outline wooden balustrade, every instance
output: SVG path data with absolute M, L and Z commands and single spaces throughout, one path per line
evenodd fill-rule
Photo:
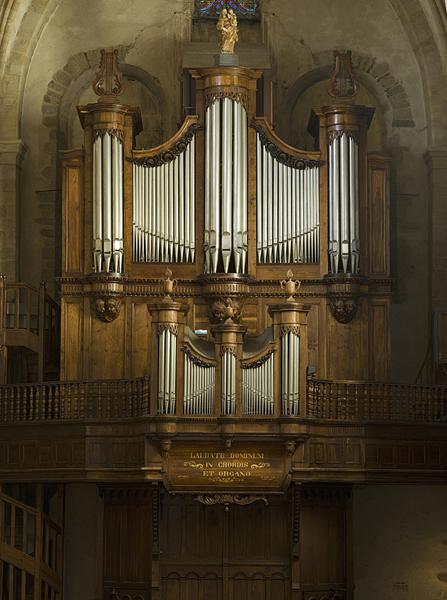
M 0 423 L 77 420 L 92 419 L 116 419 L 138 417 L 149 415 L 149 378 L 142 378 L 133 380 L 121 380 L 58 382 L 18 385 L 6 385 L 0 386 Z
M 308 408 L 306 417 L 310 418 L 339 421 L 351 421 L 372 422 L 385 421 L 425 423 L 447 423 L 447 386 L 436 386 L 366 382 L 349 382 L 309 381 L 307 390 L 308 396 Z
M 0 423 L 58 421 L 96 419 L 121 419 L 151 416 L 149 377 L 132 380 L 80 381 L 0 386 Z M 366 382 L 351 382 L 309 381 L 307 387 L 307 412 L 299 418 L 340 421 L 372 422 L 447 423 L 447 386 L 428 386 Z M 276 397 L 277 415 L 280 415 L 280 399 Z M 182 418 L 181 413 L 171 417 Z

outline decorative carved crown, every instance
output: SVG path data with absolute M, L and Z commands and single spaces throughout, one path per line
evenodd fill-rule
M 118 57 L 118 50 L 107 51 L 103 49 L 101 51 L 101 57 L 100 66 L 92 85 L 95 94 L 99 96 L 102 101 L 115 101 L 117 97 L 123 93 L 123 74 L 119 68 Z
M 330 80 L 328 88 L 328 93 L 333 97 L 343 100 L 352 99 L 358 92 L 358 84 L 353 72 L 352 59 L 352 53 L 349 49 L 346 53 L 341 53 L 334 50 L 334 68 Z

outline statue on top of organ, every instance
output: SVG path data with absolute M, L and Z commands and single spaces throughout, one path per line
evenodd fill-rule
M 119 298 L 124 306 L 136 294 L 146 298 L 151 320 L 148 363 L 154 412 L 162 415 L 179 414 L 300 416 L 306 400 L 306 370 L 309 363 L 307 313 L 337 306 L 332 315 L 341 323 L 353 320 L 360 300 L 378 293 L 370 281 L 389 276 L 387 232 L 382 230 L 382 256 L 373 256 L 375 229 L 368 191 L 370 166 L 367 153 L 367 132 L 375 109 L 355 104 L 352 99 L 357 90 L 350 54 L 335 53 L 335 68 L 329 87 L 335 103 L 313 111 L 309 125 L 317 150 L 310 152 L 294 148 L 279 138 L 261 109 L 269 80 L 266 70 L 232 66 L 199 67 L 186 71 L 183 104 L 193 108 L 176 134 L 165 143 L 149 150 L 134 150 L 133 141 L 141 129 L 140 110 L 119 104 L 121 85 L 116 53 L 104 53 L 94 90 L 100 97 L 98 103 L 79 107 L 79 115 L 85 131 L 84 192 L 80 200 L 85 228 L 66 219 L 64 237 L 80 247 L 78 253 L 65 246 L 64 277 L 78 278 L 92 297 Z M 237 21 L 230 13 L 222 15 L 218 26 L 223 32 L 222 52 L 232 52 L 237 36 Z M 280 284 L 289 269 L 303 281 L 301 287 L 293 285 L 293 294 L 318 300 L 306 306 L 289 297 L 286 303 Z M 249 336 L 244 313 L 249 304 L 255 312 Z M 330 364 L 319 364 L 314 350 L 313 359 L 320 373 L 330 373 Z M 178 281 L 160 302 L 173 271 Z M 67 192 L 64 206 L 67 215 L 74 195 Z M 284 287 L 291 290 L 293 273 L 289 272 Z M 168 264 L 171 271 L 163 284 L 161 278 Z M 71 160 L 67 154 L 65 168 L 67 174 Z M 350 307 L 347 319 L 342 307 Z M 387 211 L 387 197 L 381 200 Z

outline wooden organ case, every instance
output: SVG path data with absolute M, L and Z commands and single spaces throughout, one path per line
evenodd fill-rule
M 334 74 L 328 85 L 334 104 L 314 109 L 309 124 L 317 150 L 310 152 L 296 149 L 279 138 L 265 115 L 256 112 L 262 104 L 264 72 L 232 65 L 189 70 L 191 96 L 184 104 L 195 108 L 171 139 L 152 150 L 134 150 L 134 141 L 142 127 L 139 109 L 119 104 L 122 81 L 115 52 L 104 52 L 95 87 L 99 102 L 78 108 L 85 135 L 84 149 L 66 152 L 63 159 L 63 199 L 62 334 L 61 371 L 63 380 L 141 379 L 141 390 L 146 389 L 145 470 L 135 476 L 135 486 L 105 488 L 104 596 L 175 599 L 218 598 L 248 598 L 317 600 L 351 598 L 352 584 L 349 551 L 349 489 L 341 485 L 301 485 L 299 467 L 306 432 L 299 419 L 318 414 L 321 398 L 312 392 L 312 373 L 330 386 L 331 380 L 386 380 L 389 368 L 389 162 L 385 156 L 367 154 L 367 133 L 375 109 L 355 104 L 356 87 L 349 54 L 336 54 Z M 128 418 L 140 413 L 144 397 L 129 391 Z M 126 517 L 127 528 L 113 525 L 135 506 L 142 520 Z M 138 529 L 149 513 L 148 539 L 142 540 Z M 121 571 L 113 566 L 119 548 L 124 557 Z M 127 558 L 140 551 L 140 566 Z

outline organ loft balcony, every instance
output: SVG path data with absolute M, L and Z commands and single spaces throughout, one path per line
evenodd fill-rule
M 278 137 L 271 121 L 271 81 L 268 69 L 242 67 L 227 56 L 214 66 L 191 68 L 184 71 L 183 101 L 186 117 L 175 136 L 153 149 L 136 148 L 135 139 L 142 127 L 139 109 L 120 103 L 123 81 L 115 52 L 104 52 L 93 88 L 99 100 L 77 108 L 84 134 L 84 147 L 62 153 L 62 270 L 60 282 L 60 370 L 57 374 L 45 348 L 59 353 L 54 337 L 57 307 L 41 294 L 37 312 L 32 308 L 35 292 L 22 286 L 4 286 L 2 320 L 4 384 L 0 386 L 0 470 L 10 478 L 38 478 L 164 480 L 167 487 L 182 489 L 182 470 L 173 470 L 172 461 L 189 464 L 193 451 L 207 455 L 206 443 L 217 452 L 246 454 L 249 441 L 254 455 L 267 446 L 272 466 L 278 457 L 279 471 L 273 478 L 281 487 L 295 477 L 311 480 L 441 480 L 447 464 L 447 386 L 390 384 L 390 328 L 389 157 L 368 152 L 368 131 L 375 109 L 355 103 L 357 88 L 349 54 L 335 53 L 333 73 L 327 87 L 334 103 L 314 109 L 308 125 L 315 143 L 312 151 L 295 148 Z M 39 367 L 37 382 L 14 382 L 10 364 L 14 344 L 36 349 Z

